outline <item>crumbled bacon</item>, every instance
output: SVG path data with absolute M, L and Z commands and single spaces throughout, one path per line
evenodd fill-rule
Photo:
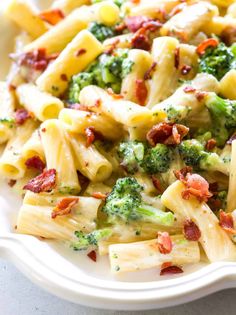
M 15 121 L 17 125 L 23 125 L 27 119 L 33 118 L 32 117 L 32 115 L 25 109 L 19 109 L 14 113 L 15 119 Z
M 89 127 L 85 129 L 86 141 L 86 146 L 88 147 L 93 143 L 94 143 L 95 140 L 100 140 L 104 139 L 103 135 L 100 132 L 96 131 L 94 127 Z
M 140 29 L 143 26 L 144 22 L 150 21 L 150 19 L 148 17 L 144 16 L 128 16 L 130 17 L 126 17 L 125 21 L 125 25 L 126 25 L 129 31 L 134 33 Z
M 201 232 L 197 225 L 191 220 L 187 220 L 184 222 L 183 233 L 184 235 L 187 240 L 192 241 L 197 241 L 199 240 L 201 236 Z
M 173 244 L 168 232 L 158 232 L 158 236 L 157 240 L 158 248 L 161 254 L 169 254 L 172 250 Z
M 141 34 L 138 32 L 136 32 L 132 38 L 131 41 L 132 48 L 144 50 L 149 51 L 151 47 L 151 44 L 147 35 Z
M 34 156 L 30 158 L 25 161 L 25 166 L 26 164 L 27 168 L 33 168 L 39 170 L 41 172 L 45 169 L 46 165 L 41 159 L 39 156 Z
M 217 143 L 215 139 L 209 139 L 206 144 L 205 146 L 206 150 L 210 151 L 214 149 L 216 147 L 216 143 Z
M 234 133 L 229 139 L 227 142 L 227 144 L 230 144 L 231 145 L 234 140 L 235 142 L 236 138 L 236 133 Z
M 203 99 L 207 96 L 207 92 L 201 91 L 197 91 L 196 93 L 196 97 L 199 102 L 201 102 L 203 100 L 205 100 Z
M 50 170 L 45 170 L 43 173 L 29 181 L 23 188 L 23 189 L 33 191 L 31 192 L 37 193 L 44 192 L 48 192 L 52 191 L 53 187 L 54 189 L 56 185 L 56 170 L 54 169 L 48 169 Z
M 144 80 L 150 80 L 152 76 L 152 74 L 155 70 L 157 65 L 157 62 L 153 62 L 150 68 L 145 72 L 144 76 Z
M 234 26 L 227 26 L 223 31 L 221 34 L 221 38 L 224 43 L 228 46 L 230 46 L 236 42 L 236 27 Z
M 179 180 L 184 181 L 187 175 L 187 174 L 191 174 L 193 169 L 191 168 L 193 167 L 187 166 L 185 167 L 180 170 L 175 170 L 174 173 L 175 177 Z
M 151 146 L 155 146 L 158 143 L 160 143 L 168 145 L 176 145 L 180 143 L 184 137 L 188 134 L 189 130 L 190 129 L 185 126 L 180 124 L 164 123 L 160 123 L 158 124 L 153 126 L 148 133 L 147 132 L 146 138 L 148 142 Z
M 68 79 L 67 75 L 63 73 L 64 74 L 61 74 L 60 78 L 62 79 L 60 80 L 67 82 L 68 80 Z
M 181 68 L 181 73 L 182 75 L 186 75 L 191 71 L 192 67 L 188 65 L 183 65 Z
M 140 3 L 140 0 L 130 0 L 131 3 L 138 4 Z
M 44 21 L 52 25 L 56 25 L 58 23 L 63 19 L 65 18 L 65 16 L 63 12 L 59 9 L 52 9 L 50 10 L 44 11 L 39 14 L 39 17 Z
M 210 38 L 205 40 L 201 43 L 200 43 L 196 49 L 197 54 L 200 56 L 204 55 L 207 49 L 211 47 L 213 48 L 217 47 L 219 43 L 217 39 L 213 38 Z
M 180 68 L 179 67 L 180 61 L 180 47 L 177 47 L 174 52 L 174 64 L 176 69 Z
M 236 230 L 234 228 L 234 222 L 233 217 L 231 213 L 225 213 L 222 209 L 220 212 L 220 220 L 219 224 L 222 228 L 223 229 L 227 232 L 231 233 L 232 234 L 236 234 Z
M 160 274 L 161 276 L 168 275 L 178 274 L 183 273 L 183 269 L 179 266 L 172 265 L 161 269 Z
M 87 255 L 92 261 L 96 262 L 97 260 L 97 255 L 95 250 L 92 250 L 92 251 L 87 254 Z
M 62 216 L 70 214 L 73 207 L 79 202 L 79 198 L 77 197 L 67 197 L 62 199 L 57 203 L 57 204 L 55 208 L 53 210 L 51 214 L 51 218 L 54 219 L 58 216 Z
M 148 92 L 145 81 L 142 79 L 136 79 L 135 84 L 135 94 L 139 104 L 142 106 L 144 106 L 147 98 Z
M 11 187 L 13 187 L 16 183 L 18 181 L 11 179 L 8 181 L 8 185 Z
M 78 57 L 86 53 L 88 51 L 86 49 L 82 48 L 80 49 L 76 52 L 76 57 Z
M 162 187 L 159 179 L 153 175 L 151 176 L 152 182 L 157 191 L 161 194 L 163 193 L 163 189 Z
M 118 24 L 114 26 L 116 27 L 114 27 L 116 32 L 118 33 L 122 33 L 127 27 L 125 22 L 122 22 Z
M 209 190 L 209 185 L 207 181 L 201 176 L 197 174 L 193 174 L 187 173 L 188 174 L 184 178 L 180 178 L 180 180 L 185 184 L 186 188 L 182 193 L 182 197 L 187 200 L 189 199 L 191 195 L 196 197 L 199 201 L 200 202 L 207 202 L 210 197 L 212 197 L 212 193 Z
M 107 196 L 108 195 L 100 192 L 93 192 L 92 194 L 92 198 L 93 197 L 97 199 L 100 199 L 104 201 L 106 200 Z
M 119 38 L 115 38 L 110 44 L 104 51 L 104 53 L 109 55 L 113 54 L 113 53 L 120 41 L 120 40 Z
M 193 87 L 191 86 L 188 86 L 184 87 L 183 91 L 186 93 L 193 93 L 197 90 Z

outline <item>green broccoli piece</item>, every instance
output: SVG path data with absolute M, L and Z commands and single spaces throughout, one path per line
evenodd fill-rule
M 92 85 L 96 85 L 102 88 L 112 88 L 115 93 L 120 93 L 122 79 L 132 70 L 133 62 L 128 59 L 128 49 L 117 49 L 114 55 L 103 54 L 99 56 L 97 60 L 90 65 L 85 71 L 73 76 L 71 81 L 69 85 L 68 96 L 68 102 L 73 103 L 79 102 L 79 96 L 80 92 L 85 86 Z
M 211 74 L 217 78 L 219 80 L 231 69 L 235 69 L 235 57 L 233 53 L 231 48 L 227 47 L 222 43 L 220 43 L 216 48 L 209 47 L 201 58 L 199 64 L 199 72 L 203 72 Z
M 188 115 L 191 111 L 191 108 L 186 106 L 178 105 L 166 104 L 168 105 L 163 106 L 163 109 L 165 113 L 166 111 L 168 121 L 174 123 L 178 123 L 183 121 Z
M 190 140 L 186 140 L 181 142 L 179 146 L 179 151 L 182 158 L 186 164 L 187 165 L 201 170 L 214 171 L 218 171 L 223 173 L 227 173 L 227 162 L 226 164 L 222 158 L 216 153 L 205 151 L 204 145 L 197 140 L 196 139 L 192 139 Z
M 172 154 L 171 149 L 167 146 L 163 144 L 158 144 L 154 147 L 149 149 L 145 155 L 143 160 L 141 164 L 141 166 L 144 170 L 146 172 L 150 174 L 160 173 L 164 173 L 165 172 L 169 169 L 172 158 Z
M 111 236 L 112 232 L 111 229 L 107 228 L 99 230 L 96 230 L 88 234 L 84 234 L 83 232 L 79 231 L 75 231 L 75 236 L 79 239 L 71 243 L 71 247 L 75 250 L 85 250 L 91 247 L 97 247 L 99 241 L 105 240 L 106 239 Z
M 174 221 L 174 215 L 170 212 L 165 212 L 143 203 L 141 193 L 143 187 L 139 184 L 135 178 L 127 177 L 125 178 L 118 179 L 107 199 L 102 211 L 106 213 L 108 217 L 108 222 L 112 223 L 116 223 L 120 220 L 128 223 L 131 221 L 138 221 L 151 222 L 164 225 L 172 225 Z
M 116 35 L 114 29 L 103 24 L 97 22 L 93 22 L 89 24 L 88 29 L 98 40 L 102 42 L 108 38 L 114 37 Z
M 231 133 L 231 129 L 236 128 L 236 101 L 233 101 L 221 98 L 214 93 L 209 93 L 206 99 L 206 106 L 208 109 L 212 118 L 213 124 L 212 133 L 214 138 L 216 139 L 219 146 L 223 146 L 229 137 Z
M 119 157 L 123 160 L 122 161 L 121 165 L 126 169 L 128 173 L 132 174 L 136 173 L 139 169 L 139 165 L 142 161 L 144 157 L 145 151 L 145 147 L 144 143 L 137 141 L 130 141 L 126 142 L 122 142 L 119 147 L 118 152 Z

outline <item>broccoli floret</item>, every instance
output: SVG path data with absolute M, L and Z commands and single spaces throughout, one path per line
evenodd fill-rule
M 208 109 L 212 118 L 213 123 L 212 134 L 213 132 L 213 137 L 217 140 L 217 144 L 220 146 L 224 145 L 227 139 L 229 138 L 231 131 L 232 128 L 236 128 L 236 101 L 227 100 L 222 98 L 218 96 L 214 93 L 209 93 L 206 99 L 206 106 Z
M 99 241 L 104 240 L 111 236 L 112 232 L 111 229 L 107 228 L 106 229 L 96 230 L 88 234 L 84 234 L 84 233 L 80 231 L 76 231 L 75 234 L 75 236 L 79 239 L 73 242 L 72 241 L 71 247 L 75 250 L 85 250 L 91 247 L 95 247 L 97 246 Z
M 176 105 L 178 106 L 169 104 L 164 106 L 163 107 L 162 109 L 166 112 L 168 120 L 169 121 L 173 123 L 176 123 L 181 122 L 187 117 L 191 110 L 191 108 L 186 106 Z
M 146 172 L 150 174 L 154 174 L 159 172 L 162 173 L 166 172 L 169 169 L 172 158 L 172 153 L 170 148 L 163 144 L 158 144 L 153 148 L 149 149 L 145 155 L 143 160 L 141 164 L 141 166 L 144 170 Z
M 124 178 L 118 179 L 109 196 L 107 197 L 106 202 L 102 210 L 106 213 L 108 217 L 108 221 L 111 223 L 115 223 L 120 220 L 128 223 L 131 221 L 136 221 L 153 222 L 158 224 L 167 225 L 172 225 L 174 220 L 174 215 L 170 212 L 165 212 L 143 203 L 141 193 L 143 187 L 139 184 L 135 178 L 128 177 Z
M 105 39 L 113 37 L 116 35 L 114 29 L 103 24 L 97 22 L 93 22 L 89 25 L 88 29 L 99 41 L 103 42 Z
M 208 73 L 213 75 L 219 80 L 231 69 L 235 68 L 235 57 L 233 53 L 232 52 L 231 48 L 227 47 L 222 43 L 220 43 L 217 47 L 213 48 L 214 47 L 209 47 L 201 58 L 199 64 L 199 72 L 203 72 Z
M 122 160 L 122 166 L 124 166 L 128 173 L 133 174 L 139 170 L 139 165 L 142 161 L 144 157 L 145 151 L 145 147 L 144 143 L 137 141 L 128 141 L 130 142 L 125 142 L 121 143 L 118 150 L 118 154 L 119 156 Z
M 68 101 L 71 103 L 79 102 L 79 95 L 82 88 L 89 85 L 96 85 L 102 88 L 112 88 L 115 93 L 120 93 L 122 80 L 131 70 L 133 65 L 132 61 L 128 59 L 128 49 L 117 49 L 113 55 L 104 54 L 100 55 L 96 61 L 94 62 L 83 72 L 73 76 L 69 86 L 68 95 Z
M 154 148 L 149 147 L 147 143 L 138 141 L 129 141 L 121 143 L 118 150 L 118 154 L 122 161 L 121 165 L 125 167 L 126 171 L 131 174 L 137 173 L 135 172 L 140 171 L 145 172 L 149 174 L 161 173 L 165 172 L 169 169 L 172 158 L 172 153 L 170 148 L 163 144 L 157 144 Z
M 186 165 L 191 166 L 198 169 L 212 171 L 219 171 L 225 173 L 227 173 L 227 165 L 224 161 L 217 153 L 209 152 L 204 149 L 204 145 L 195 139 L 190 139 L 192 140 L 186 140 L 181 142 L 179 146 L 179 151 L 181 156 L 186 164 Z

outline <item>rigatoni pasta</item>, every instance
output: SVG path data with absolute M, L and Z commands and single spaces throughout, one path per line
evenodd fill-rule
M 68 247 L 77 251 L 86 250 L 88 257 L 95 261 L 96 253 L 108 256 L 112 274 L 117 274 L 159 267 L 161 276 L 184 273 L 185 264 L 196 264 L 203 262 L 236 261 L 235 237 L 236 233 L 235 171 L 236 143 L 236 97 L 234 85 L 236 76 L 236 32 L 235 5 L 233 1 L 165 0 L 117 1 L 56 0 L 43 12 L 39 12 L 26 2 L 19 0 L 10 0 L 5 14 L 23 30 L 16 39 L 15 51 L 10 56 L 13 62 L 7 80 L 0 82 L 0 143 L 3 150 L 0 159 L 0 175 L 24 197 L 16 224 L 16 232 L 63 242 Z M 45 22 L 45 15 L 58 18 L 49 25 L 50 19 Z

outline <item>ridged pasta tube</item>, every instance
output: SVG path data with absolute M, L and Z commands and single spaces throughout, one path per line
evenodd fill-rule
M 15 100 L 13 95 L 9 90 L 8 86 L 6 82 L 0 82 L 0 144 L 4 143 L 10 139 L 13 136 L 14 132 L 14 119 L 13 115 L 14 115 L 15 104 Z
M 46 159 L 47 169 L 56 169 L 57 173 L 57 185 L 56 189 L 61 193 L 68 194 L 77 194 L 80 190 L 80 186 L 76 170 L 75 163 L 70 144 L 69 140 L 68 135 L 64 129 L 62 123 L 55 119 L 45 121 L 41 126 L 40 131 L 41 139 Z
M 236 209 L 236 200 L 235 196 L 236 192 L 236 171 L 235 167 L 236 163 L 236 143 L 235 139 L 232 143 L 231 157 L 230 166 L 230 171 L 229 184 L 227 202 L 227 211 L 230 212 L 231 212 Z
M 20 28 L 30 34 L 33 38 L 37 38 L 43 34 L 47 31 L 47 27 L 43 20 L 38 16 L 39 12 L 35 6 L 30 1 L 26 0 L 10 0 L 5 11 L 5 15 L 10 19 L 16 23 Z
M 42 144 L 41 142 L 39 129 L 36 129 L 26 143 L 23 145 L 22 152 L 23 158 L 26 160 L 33 157 L 33 156 L 37 156 L 41 158 L 41 160 L 45 161 L 45 156 Z
M 36 82 L 39 88 L 43 91 L 48 92 L 56 96 L 61 95 L 66 89 L 68 85 L 68 80 L 75 74 L 83 70 L 102 52 L 103 48 L 102 44 L 87 30 L 84 30 L 79 33 L 63 51 L 59 56 L 46 70 L 37 80 Z
M 170 262 L 177 265 L 180 265 L 192 263 L 198 263 L 200 260 L 200 252 L 199 247 L 197 242 L 190 242 L 184 239 L 183 235 L 178 235 L 174 236 L 170 236 L 173 243 L 173 248 L 170 254 L 161 254 L 158 248 L 156 239 L 133 243 L 125 244 L 115 244 L 109 246 L 109 258 L 111 267 L 111 271 L 116 274 L 120 273 L 147 269 L 160 266 L 165 262 Z
M 188 220 L 193 220 L 201 231 L 201 237 L 199 241 L 201 244 L 210 262 L 223 261 L 235 261 L 236 257 L 236 248 L 225 231 L 220 227 L 218 219 L 205 202 L 200 203 L 195 197 L 192 197 L 188 200 L 183 199 L 182 194 L 185 188 L 184 184 L 179 181 L 177 181 L 170 186 L 169 186 L 163 194 L 161 200 L 164 205 L 169 209 L 175 213 L 184 216 Z
M 70 139 L 73 148 L 75 159 L 75 163 L 76 167 L 81 173 L 92 181 L 101 182 L 109 178 L 112 172 L 112 166 L 110 162 L 103 156 L 99 152 L 94 145 L 86 146 L 86 140 L 81 136 L 74 136 L 76 137 L 71 136 Z
M 37 125 L 32 119 L 25 121 L 24 125 L 17 127 L 16 131 L 13 137 L 9 141 L 0 159 L 0 173 L 3 177 L 11 179 L 21 179 L 24 175 L 26 170 L 25 161 L 22 154 L 22 149 L 24 145 L 31 136 L 35 129 L 36 129 Z
M 38 87 L 32 84 L 22 84 L 17 88 L 16 93 L 18 97 L 19 103 L 23 106 L 29 111 L 33 113 L 38 120 L 43 121 L 48 119 L 57 118 L 62 108 L 64 108 L 64 104 L 60 99 L 53 96 L 48 93 L 40 91 Z
M 221 78 L 220 85 L 220 94 L 226 98 L 228 99 L 235 100 L 236 100 L 236 93 L 235 89 L 236 83 L 236 71 L 235 69 L 231 69 L 233 70 L 228 71 L 222 79 Z
M 93 113 L 85 111 L 69 109 L 63 109 L 59 115 L 59 119 L 65 126 L 68 131 L 81 134 L 85 134 L 85 129 L 91 127 L 95 128 L 95 130 L 101 133 L 105 138 L 113 140 L 119 139 L 122 135 L 122 126 L 107 116 L 103 114 L 99 113 Z

